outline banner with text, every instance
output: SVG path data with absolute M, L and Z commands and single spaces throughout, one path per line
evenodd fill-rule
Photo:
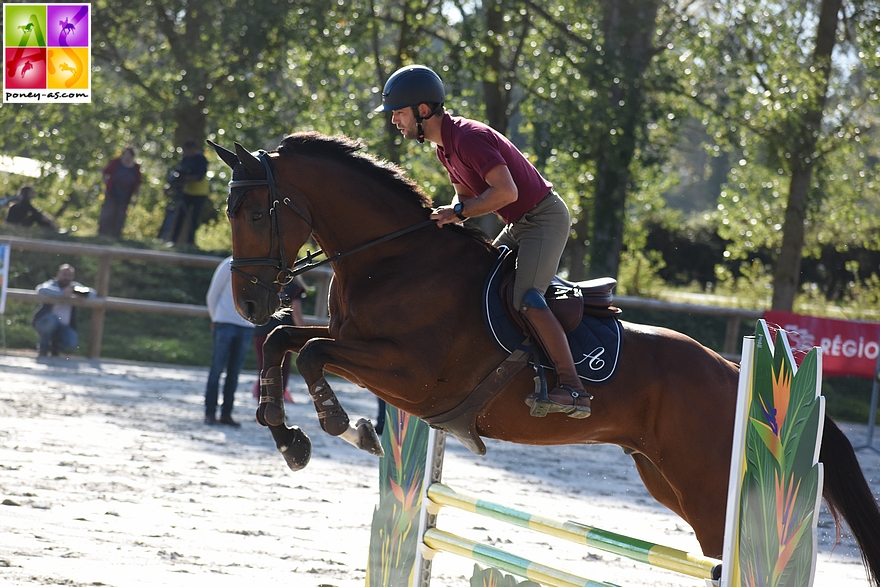
M 789 343 L 798 363 L 814 345 L 822 348 L 824 377 L 847 376 L 854 376 L 872 379 L 875 374 L 880 346 L 880 323 L 847 321 L 801 315 L 775 311 L 768 311 L 763 315 L 770 329 L 777 327 L 785 330 Z

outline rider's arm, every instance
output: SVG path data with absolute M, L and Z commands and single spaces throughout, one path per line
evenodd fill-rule
M 489 171 L 484 179 L 489 186 L 484 192 L 475 198 L 463 202 L 463 214 L 467 217 L 478 216 L 494 212 L 516 201 L 518 197 L 518 190 L 508 167 L 502 164 L 495 167 Z
M 451 203 L 453 206 L 458 203 L 463 202 L 466 200 L 475 198 L 478 196 L 473 191 L 463 184 L 457 183 L 452 183 L 453 187 L 455 191 L 455 195 Z

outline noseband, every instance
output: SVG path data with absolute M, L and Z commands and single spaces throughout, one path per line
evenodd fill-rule
M 270 256 L 275 250 L 275 240 L 277 235 L 279 256 L 236 259 L 231 260 L 231 271 L 240 275 L 253 284 L 277 292 L 280 286 L 289 284 L 296 276 L 321 266 L 335 262 L 344 257 L 435 223 L 429 219 L 367 243 L 344 253 L 338 252 L 320 261 L 314 261 L 315 257 L 325 253 L 321 250 L 314 253 L 309 252 L 306 257 L 296 260 L 292 266 L 288 266 L 283 243 L 283 233 L 279 212 L 282 203 L 291 209 L 308 224 L 313 235 L 315 230 L 313 223 L 290 199 L 281 195 L 276 185 L 270 164 L 270 159 L 267 152 L 259 150 L 256 157 L 264 166 L 266 179 L 233 180 L 228 183 L 230 197 L 234 189 L 245 188 L 268 187 L 268 208 L 271 219 Z M 269 266 L 275 268 L 278 272 L 274 281 L 268 284 L 256 277 L 243 272 L 238 268 L 252 266 Z

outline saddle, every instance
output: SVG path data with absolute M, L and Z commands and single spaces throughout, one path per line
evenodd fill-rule
M 544 294 L 548 307 L 560 323 L 566 333 L 572 333 L 581 323 L 585 315 L 600 318 L 608 318 L 621 313 L 620 309 L 612 305 L 613 301 L 612 289 L 617 285 L 616 279 L 607 277 L 579 282 L 571 282 L 556 276 Z M 500 269 L 499 295 L 507 318 L 517 326 L 524 334 L 529 332 L 520 312 L 513 304 L 513 293 L 515 278 L 514 268 L 516 256 L 505 252 Z
M 535 369 L 537 378 L 543 385 L 543 369 L 554 369 L 541 350 L 532 346 L 527 329 L 518 310 L 511 305 L 516 254 L 504 248 L 486 281 L 483 298 L 483 311 L 488 331 L 498 347 L 508 355 L 458 406 L 446 412 L 422 419 L 433 427 L 450 433 L 475 454 L 484 455 L 487 449 L 476 431 L 476 416 L 485 404 L 518 373 L 529 364 Z M 596 385 L 609 381 L 616 371 L 622 346 L 622 329 L 617 319 L 621 311 L 613 305 L 612 289 L 618 283 L 612 278 L 603 278 L 577 283 L 556 277 L 544 295 L 548 305 L 567 333 L 573 359 L 579 375 L 584 382 Z

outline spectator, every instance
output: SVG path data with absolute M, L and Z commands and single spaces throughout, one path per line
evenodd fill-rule
M 8 209 L 6 217 L 6 223 L 11 224 L 20 225 L 26 227 L 37 225 L 49 229 L 53 231 L 57 231 L 57 225 L 52 217 L 36 208 L 32 203 L 33 198 L 37 195 L 32 186 L 27 185 L 20 188 L 18 196 L 18 201 Z
M 60 351 L 68 352 L 78 346 L 78 334 L 76 330 L 76 308 L 68 304 L 54 304 L 44 303 L 36 311 L 33 318 L 33 325 L 39 337 L 38 356 L 44 357 L 50 354 L 57 356 Z M 36 290 L 38 294 L 66 297 L 77 295 L 88 296 L 95 296 L 96 292 L 92 289 L 74 281 L 75 269 L 68 264 L 62 264 L 58 269 L 56 277 L 37 286 Z
M 103 170 L 103 180 L 106 186 L 100 218 L 98 231 L 99 235 L 112 237 L 117 239 L 121 237 L 126 217 L 128 207 L 138 193 L 142 178 L 139 165 L 135 160 L 135 150 L 131 147 L 126 147 L 120 156 L 110 161 Z
M 174 171 L 170 180 L 172 195 L 176 202 L 171 218 L 166 217 L 161 237 L 166 238 L 173 244 L 184 242 L 190 245 L 194 245 L 194 236 L 200 222 L 202 209 L 209 193 L 209 184 L 207 176 L 207 160 L 205 156 L 198 148 L 198 144 L 192 140 L 187 140 L 183 145 L 184 156 Z
M 279 325 L 294 325 L 299 326 L 304 325 L 302 314 L 302 300 L 305 295 L 306 289 L 302 279 L 298 277 L 283 287 L 279 295 L 283 307 L 290 308 L 281 320 L 273 317 L 266 325 L 255 327 L 254 346 L 257 360 L 258 372 L 262 374 L 263 364 L 263 356 L 262 347 L 269 333 Z M 288 353 L 283 360 L 282 367 L 283 397 L 285 402 L 293 403 L 293 399 L 289 392 L 287 384 L 289 377 L 291 360 Z M 260 398 L 260 382 L 258 378 L 253 387 L 253 397 Z
M 232 418 L 234 396 L 238 382 L 238 378 L 254 335 L 254 326 L 239 315 L 234 305 L 231 284 L 231 264 L 232 256 L 228 256 L 215 270 L 206 298 L 207 305 L 212 324 L 213 344 L 211 364 L 205 394 L 205 424 L 213 425 L 218 423 L 237 427 L 241 425 Z M 219 378 L 225 367 L 226 373 L 223 389 L 223 401 L 219 420 L 216 416 L 219 390 Z

